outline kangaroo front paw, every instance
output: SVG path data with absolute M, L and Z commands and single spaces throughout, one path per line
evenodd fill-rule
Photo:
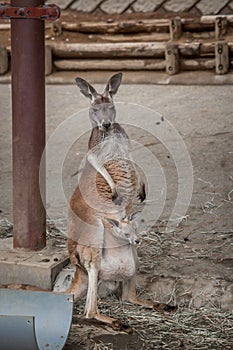
M 115 205 L 121 205 L 122 201 L 122 197 L 121 196 L 117 191 L 116 188 L 112 196 L 112 201 L 113 201 Z
M 142 203 L 146 198 L 145 185 L 144 183 L 141 187 L 137 197 L 138 197 L 138 198 Z

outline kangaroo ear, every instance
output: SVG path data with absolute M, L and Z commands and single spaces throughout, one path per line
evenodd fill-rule
M 104 93 L 106 95 L 110 95 L 111 97 L 116 94 L 121 83 L 122 79 L 122 73 L 118 73 L 114 75 L 109 79 L 109 80 L 106 86 Z
M 81 78 L 77 77 L 75 80 L 78 87 L 79 87 L 80 91 L 84 96 L 88 98 L 92 101 L 94 100 L 98 93 L 96 91 L 88 82 Z
M 105 218 L 106 222 L 107 220 L 109 224 L 114 227 L 118 227 L 119 229 L 119 221 L 113 219 L 107 218 Z

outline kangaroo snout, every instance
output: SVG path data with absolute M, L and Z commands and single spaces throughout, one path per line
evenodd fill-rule
M 101 124 L 104 129 L 108 130 L 110 128 L 111 124 L 111 122 L 107 121 L 109 122 L 103 121 L 105 122 L 101 122 L 103 123 Z

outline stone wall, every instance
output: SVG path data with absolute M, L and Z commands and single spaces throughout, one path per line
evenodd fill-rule
M 233 14 L 233 0 L 57 0 L 53 1 L 49 0 L 48 3 L 54 3 L 60 6 L 62 10 L 69 9 L 90 13 L 98 13 L 117 14 L 137 12 L 154 12 L 158 14 L 175 13 L 187 12 L 193 15 L 214 15 L 221 14 L 219 15 Z

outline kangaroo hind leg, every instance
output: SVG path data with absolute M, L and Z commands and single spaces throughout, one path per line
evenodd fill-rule
M 134 304 L 140 305 L 146 308 L 148 308 L 156 310 L 160 312 L 164 311 L 167 312 L 175 311 L 178 307 L 174 306 L 168 304 L 156 302 L 150 300 L 146 300 L 140 299 L 137 297 L 136 290 L 136 276 L 133 276 L 131 279 L 123 282 L 123 290 L 122 299 L 130 302 Z

